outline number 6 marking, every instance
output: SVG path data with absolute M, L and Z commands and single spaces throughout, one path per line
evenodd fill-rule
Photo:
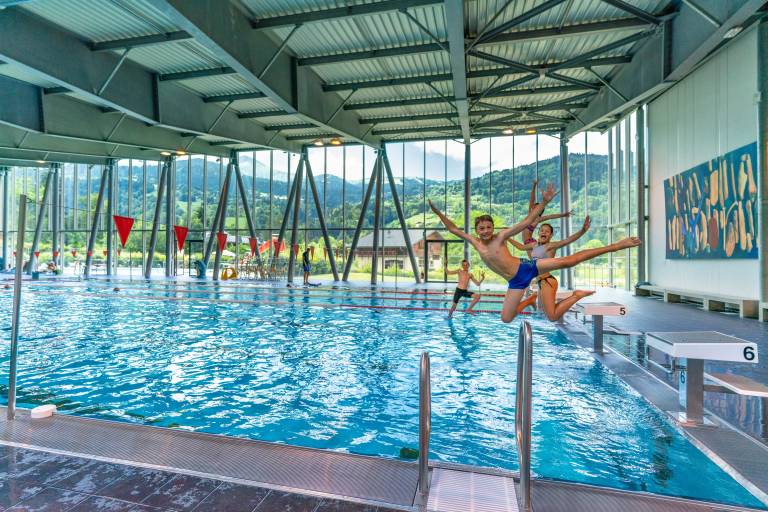
M 754 347 L 750 346 L 748 346 L 744 348 L 743 353 L 744 359 L 748 361 L 752 361 L 754 360 L 756 356 L 754 351 Z

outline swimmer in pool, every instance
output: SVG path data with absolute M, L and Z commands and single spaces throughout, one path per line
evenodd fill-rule
M 583 236 L 588 230 L 591 224 L 590 216 L 586 216 L 581 229 L 572 235 L 562 240 L 551 240 L 554 230 L 552 225 L 547 223 L 541 223 L 539 229 L 539 239 L 533 243 L 521 244 L 512 238 L 508 240 L 510 244 L 519 249 L 527 252 L 530 259 L 535 261 L 547 258 L 554 258 L 557 250 L 574 242 Z M 594 291 L 580 290 L 575 290 L 572 295 L 557 303 L 556 299 L 558 286 L 558 280 L 548 272 L 540 272 L 537 278 L 537 285 L 542 298 L 542 308 L 550 321 L 557 321 L 579 300 L 594 293 Z M 520 302 L 518 309 L 518 314 L 536 301 L 538 295 L 534 292 L 531 296 Z
M 470 279 L 476 286 L 480 286 L 485 278 L 484 272 L 481 272 L 479 281 L 469 270 L 469 263 L 465 258 L 461 263 L 461 268 L 452 270 L 449 270 L 446 262 L 445 269 L 446 275 L 458 275 L 458 282 L 453 297 L 453 302 L 447 317 L 451 318 L 461 298 L 471 298 L 471 302 L 469 306 L 465 311 L 467 313 L 473 313 L 473 308 L 481 298 L 480 294 L 468 291 Z
M 554 187 L 549 185 L 543 195 L 542 202 L 537 205 L 522 222 L 495 233 L 493 219 L 490 215 L 482 215 L 475 219 L 476 236 L 463 232 L 429 200 L 430 207 L 438 216 L 449 232 L 465 240 L 475 248 L 484 262 L 489 268 L 509 282 L 501 314 L 502 322 L 509 323 L 516 317 L 518 306 L 531 280 L 539 274 L 570 267 L 606 253 L 638 246 L 642 243 L 637 237 L 626 238 L 618 242 L 604 247 L 580 251 L 568 256 L 557 258 L 545 258 L 533 261 L 512 256 L 507 248 L 507 240 L 523 231 L 526 227 L 537 221 L 546 206 L 555 195 Z

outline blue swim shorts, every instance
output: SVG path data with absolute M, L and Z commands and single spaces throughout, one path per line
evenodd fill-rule
M 510 279 L 508 285 L 509 289 L 524 289 L 528 287 L 530 283 L 538 274 L 538 269 L 535 260 L 521 259 L 518 270 L 514 277 Z

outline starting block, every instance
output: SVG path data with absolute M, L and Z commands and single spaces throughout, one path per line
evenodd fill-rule
M 588 315 L 592 316 L 593 322 L 593 347 L 594 352 L 603 353 L 603 322 L 604 316 L 624 316 L 628 313 L 626 305 L 613 302 L 587 302 L 585 303 L 578 303 L 574 306 L 574 310 L 580 312 L 584 315 Z
M 693 331 L 691 332 L 646 332 L 646 345 L 658 350 L 670 356 L 681 360 L 681 364 L 677 365 L 681 369 L 679 379 L 679 400 L 685 416 L 678 419 L 686 423 L 701 424 L 705 421 L 703 404 L 705 387 L 704 361 L 720 361 L 758 364 L 758 348 L 756 343 L 713 331 Z M 731 376 L 714 375 L 708 377 L 724 388 L 736 391 L 742 387 L 743 383 L 735 381 Z M 766 392 L 763 388 L 756 391 Z

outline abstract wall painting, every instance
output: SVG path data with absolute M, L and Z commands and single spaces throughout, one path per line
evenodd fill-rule
M 666 259 L 758 259 L 758 211 L 757 198 L 758 176 L 756 143 L 751 143 L 664 180 L 666 227 Z

